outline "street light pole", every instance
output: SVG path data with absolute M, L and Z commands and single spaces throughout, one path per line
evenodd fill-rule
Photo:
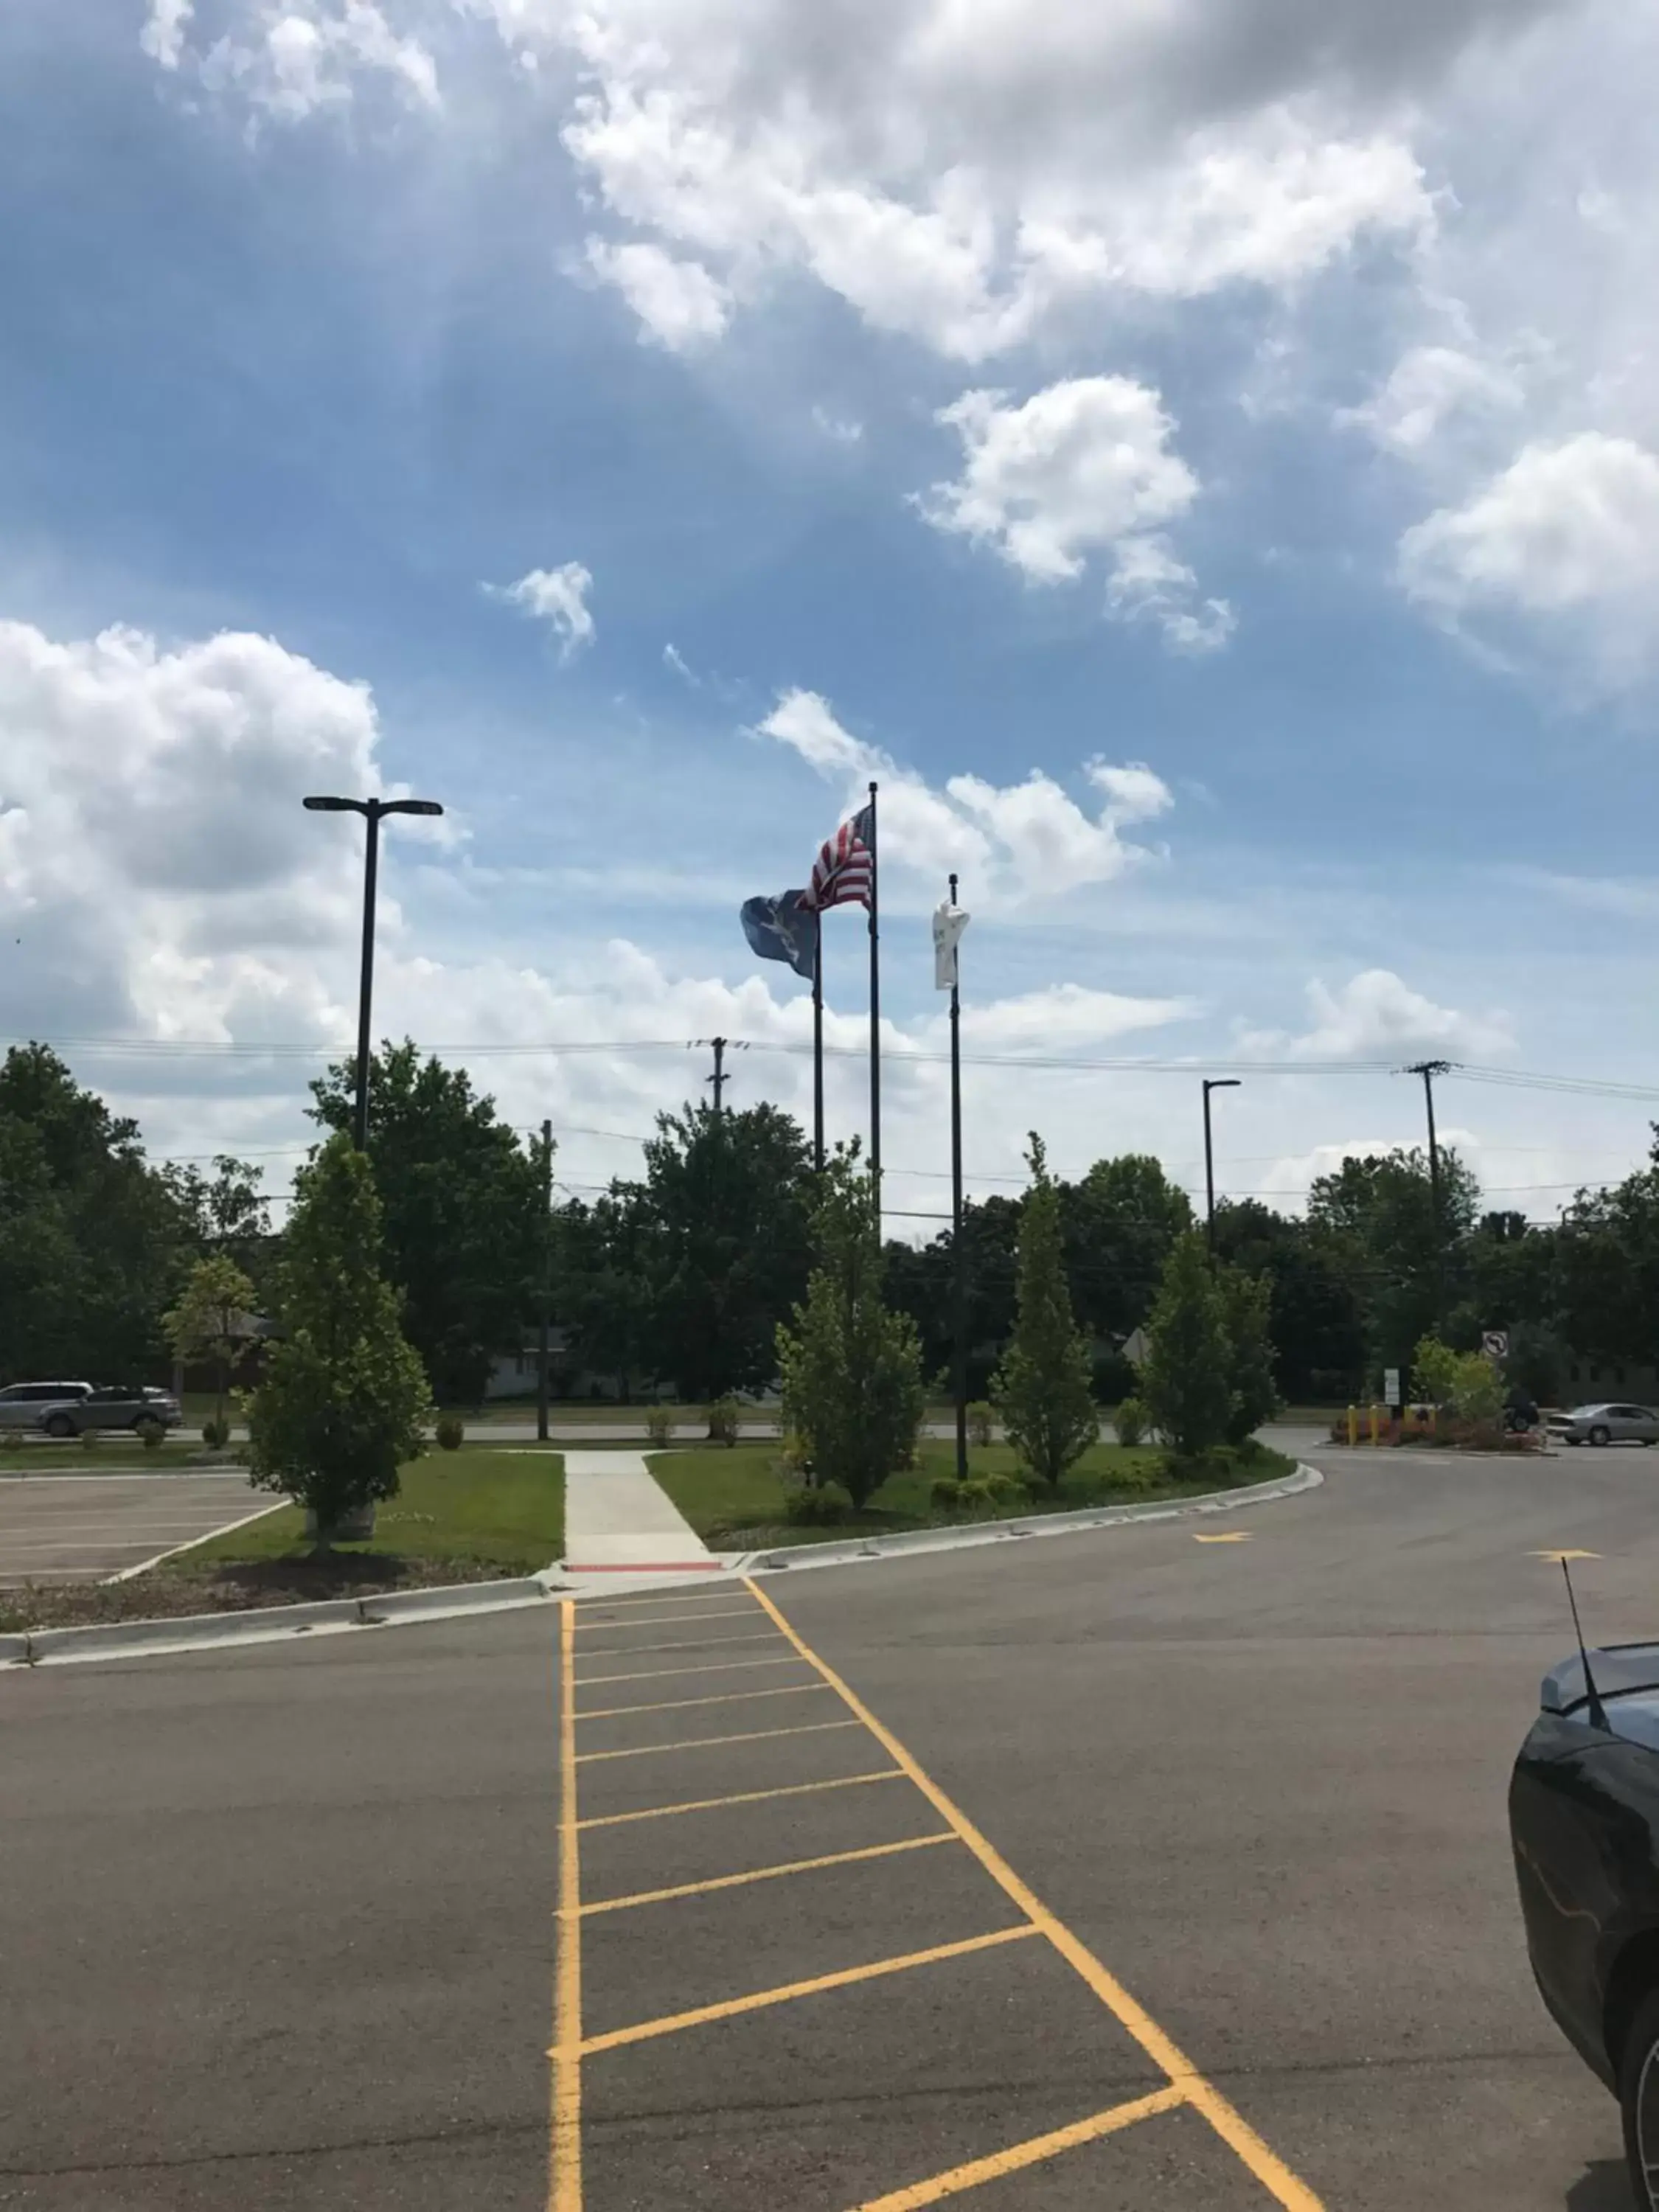
M 956 1442 L 956 1470 L 958 1481 L 968 1480 L 966 1263 L 963 1245 L 963 1142 L 962 1139 L 959 981 L 953 952 L 950 999 L 953 1298 L 953 1389 Z M 952 872 L 949 878 L 949 905 L 957 908 L 957 876 Z
M 1215 1194 L 1212 1129 L 1211 1096 L 1213 1090 L 1219 1088 L 1240 1087 L 1240 1079 L 1202 1079 L 1205 1164 L 1206 1192 L 1206 1240 L 1209 1254 L 1213 1259 L 1215 1235 Z
M 1426 1105 L 1434 1248 L 1437 1328 L 1443 1340 L 1446 1328 L 1445 1246 L 1441 1173 L 1432 1087 L 1434 1076 L 1450 1073 L 1450 1063 L 1443 1060 L 1430 1060 L 1411 1065 L 1404 1072 L 1422 1076 Z
M 380 822 L 388 814 L 438 817 L 445 811 L 438 802 L 417 799 L 355 799 L 335 796 L 307 796 L 302 804 L 308 811 L 356 812 L 364 817 L 367 828 L 364 906 L 360 975 L 359 1016 L 353 1122 L 354 1144 L 360 1152 L 367 1149 L 373 977 Z

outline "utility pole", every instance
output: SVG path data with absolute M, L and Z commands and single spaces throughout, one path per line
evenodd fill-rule
M 553 1145 L 551 1119 L 544 1119 L 542 1127 L 542 1172 L 543 1205 L 538 1397 L 538 1437 L 540 1442 L 548 1441 L 550 1423 L 550 1328 Z
M 1240 1079 L 1203 1079 L 1202 1084 L 1205 1160 L 1206 1192 L 1206 1242 L 1210 1257 L 1213 1261 L 1215 1237 L 1215 1193 L 1212 1135 L 1211 1095 L 1215 1088 L 1240 1087 Z
M 969 1473 L 967 1426 L 967 1327 L 966 1262 L 963 1244 L 963 1185 L 960 1060 L 960 998 L 956 951 L 952 948 L 950 1011 L 951 1113 L 953 1311 L 953 1388 L 956 1440 L 956 1468 L 957 1481 L 967 1481 Z M 949 878 L 949 905 L 954 910 L 957 904 L 957 876 L 953 872 Z
M 714 1091 L 714 1110 L 717 1120 L 722 1112 L 724 1088 L 726 1079 L 724 1070 L 724 1058 L 728 1041 L 724 1036 L 717 1036 L 708 1042 L 711 1044 L 714 1057 L 714 1073 L 708 1079 Z
M 1404 1072 L 1422 1076 L 1426 1106 L 1434 1245 L 1437 1329 L 1443 1339 L 1446 1323 L 1444 1251 L 1445 1243 L 1441 1170 L 1437 1142 L 1432 1084 L 1435 1076 L 1450 1073 L 1450 1063 L 1443 1060 L 1430 1060 L 1410 1065 Z

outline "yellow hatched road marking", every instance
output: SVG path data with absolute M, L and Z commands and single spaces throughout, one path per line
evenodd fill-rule
M 1041 1931 L 1034 1925 L 1021 1925 L 781 1986 L 672 2015 L 668 2015 L 584 2039 L 577 2048 L 580 2056 L 588 2056 L 822 1993 L 857 1984 L 1033 1937 Z
M 1282 2161 L 1085 1945 L 1042 1902 L 970 1820 L 833 1669 L 806 1644 L 763 1589 L 750 1581 L 748 1586 L 779 1630 L 828 1682 L 956 1832 L 1000 1887 L 1067 1960 L 1103 2004 L 1287 2212 L 1325 2212 L 1321 2201 Z
M 941 2173 L 927 2180 L 863 2203 L 854 2212 L 920 2212 L 949 2197 L 1020 2172 L 1073 2149 L 1107 2137 L 1142 2120 L 1181 2106 L 1187 2101 L 1185 2090 L 1176 2084 L 1164 2089 L 1106 2110 L 1084 2120 Z
M 745 1732 L 709 1738 L 659 1743 L 578 1754 L 577 1764 L 608 1761 L 658 1753 L 668 1753 L 782 1737 L 843 1729 L 860 1725 L 854 1719 L 829 1722 Z
M 752 1604 L 739 1607 L 715 1609 L 711 1607 L 703 1607 L 684 1613 L 648 1616 L 643 1625 L 653 1627 L 694 1620 L 754 1617 L 755 1609 Z M 630 1623 L 608 1618 L 577 1622 L 578 1633 L 586 1629 L 619 1628 L 629 1626 Z
M 939 1832 L 781 1863 L 750 1871 L 641 1893 L 586 1903 L 579 1907 L 581 1917 L 716 1892 L 802 1873 L 884 1857 L 959 1840 L 951 1830 Z
M 1196 1542 L 1207 1545 L 1222 1545 L 1246 1543 L 1253 1540 L 1251 1532 L 1234 1531 L 1221 1534 L 1195 1534 L 1193 1540 Z
M 561 1809 L 558 1835 L 560 1919 L 555 1997 L 556 2057 L 553 2061 L 549 2212 L 582 2212 L 583 2198 L 580 2057 L 581 2009 L 580 1935 L 580 1873 L 574 1742 L 574 1605 L 567 1599 L 561 1607 Z
M 710 1648 L 721 1648 L 755 1640 L 772 1640 L 770 1630 L 763 1630 L 759 1636 L 727 1636 L 709 1639 L 679 1640 L 635 1647 L 602 1647 L 596 1650 L 584 1651 L 583 1658 L 607 1656 L 644 1655 L 649 1652 L 692 1650 Z
M 1545 1550 L 1534 1552 L 1530 1556 L 1553 1564 L 1561 1564 L 1578 1560 L 1600 1559 L 1601 1555 L 1579 1549 Z
M 690 1603 L 697 1598 L 700 1589 L 708 1603 L 742 1593 L 743 1584 L 720 1580 L 713 1583 L 686 1584 L 617 1595 L 590 1594 L 577 1600 L 579 1609 L 578 1630 L 585 1624 L 580 1616 L 586 1613 L 605 1613 L 623 1610 L 643 1613 L 649 1607 Z
M 801 1663 L 797 1655 L 791 1653 L 781 1657 L 761 1661 L 712 1663 L 706 1665 L 636 1670 L 611 1674 L 585 1677 L 579 1686 L 593 1686 L 617 1682 L 681 1677 L 714 1672 L 744 1671 L 784 1665 L 798 1665 Z
M 823 1694 L 830 1686 L 819 1680 L 799 1685 L 715 1694 L 696 1698 L 616 1706 L 577 1712 L 575 1717 L 578 1722 L 644 1712 L 656 1712 L 805 1694 Z
M 854 1786 L 908 1778 L 901 1768 L 896 1767 L 870 1773 L 687 1802 L 581 1820 L 577 1826 L 585 1830 L 810 1794 Z

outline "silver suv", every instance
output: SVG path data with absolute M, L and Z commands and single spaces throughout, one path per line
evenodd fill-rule
M 55 1437 L 69 1437 L 92 1430 L 136 1430 L 152 1423 L 166 1430 L 179 1426 L 182 1418 L 178 1402 L 169 1393 L 153 1388 L 129 1384 L 94 1386 L 84 1382 L 21 1383 L 0 1391 L 0 1427 L 33 1429 Z
M 48 1433 L 64 1435 L 77 1434 L 79 1426 L 72 1409 L 91 1395 L 93 1386 L 87 1382 L 21 1382 L 0 1389 L 0 1429 L 46 1430 Z

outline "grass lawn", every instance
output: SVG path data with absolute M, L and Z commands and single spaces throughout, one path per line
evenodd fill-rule
M 161 1447 L 147 1450 L 140 1440 L 129 1432 L 101 1432 L 90 1449 L 81 1440 L 58 1442 L 31 1441 L 18 1449 L 0 1446 L 0 1478 L 20 1476 L 98 1474 L 134 1471 L 144 1473 L 175 1472 L 191 1468 L 192 1460 L 205 1452 L 198 1431 L 173 1431 Z
M 753 1443 L 653 1455 L 651 1471 L 698 1534 L 717 1548 L 835 1540 L 850 1531 L 890 1532 L 983 1516 L 939 1512 L 931 1504 L 930 1486 L 941 1476 L 954 1474 L 954 1446 L 935 1441 L 923 1443 L 917 1468 L 893 1475 L 878 1490 L 863 1512 L 836 1527 L 796 1527 L 786 1520 L 786 1490 L 775 1447 Z M 998 1508 L 995 1518 L 1194 1493 L 1228 1486 L 1215 1476 L 1192 1484 L 1169 1481 L 1158 1450 L 1102 1443 L 1090 1448 L 1066 1475 L 1057 1493 L 1040 1486 L 1029 1498 Z M 1010 1446 L 994 1444 L 969 1449 L 970 1475 L 1014 1472 L 1015 1457 Z M 1262 1480 L 1291 1470 L 1291 1462 L 1264 1449 L 1237 1474 L 1240 1484 Z

